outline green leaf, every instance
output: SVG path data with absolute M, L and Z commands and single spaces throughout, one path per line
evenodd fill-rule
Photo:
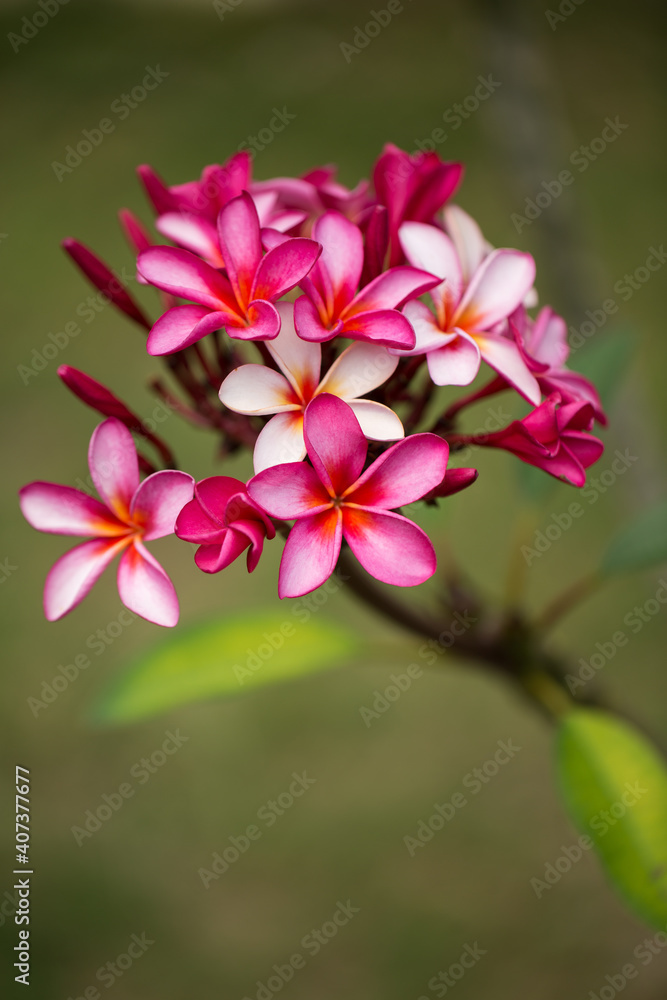
M 644 569 L 667 561 L 667 502 L 662 502 L 657 506 L 638 515 L 613 538 L 602 559 L 601 567 L 602 573 L 611 573 Z
M 586 345 L 580 353 L 573 348 L 568 361 L 568 367 L 579 372 L 594 383 L 604 406 L 609 405 L 617 388 L 623 383 L 636 346 L 636 339 L 629 330 L 618 329 L 610 330 L 601 329 L 596 332 L 590 343 Z
M 364 640 L 350 629 L 316 615 L 305 621 L 300 621 L 290 615 L 267 611 L 224 618 L 183 629 L 141 655 L 108 689 L 93 710 L 93 720 L 102 723 L 128 722 L 163 712 L 186 703 L 242 693 L 268 684 L 317 673 L 344 663 L 360 653 Z
M 557 741 L 557 768 L 568 809 L 577 827 L 593 841 L 608 876 L 632 907 L 647 921 L 662 928 L 667 924 L 667 770 L 663 759 L 649 742 L 628 724 L 602 711 L 591 709 L 576 709 L 561 720 Z

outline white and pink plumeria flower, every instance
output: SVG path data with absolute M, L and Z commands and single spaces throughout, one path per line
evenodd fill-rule
M 21 489 L 20 498 L 22 513 L 33 527 L 44 532 L 91 538 L 69 551 L 56 562 L 48 574 L 44 594 L 44 609 L 47 620 L 57 620 L 69 612 L 85 597 L 101 574 L 117 555 L 121 555 L 117 578 L 120 599 L 132 612 L 158 625 L 175 626 L 180 615 L 177 595 L 167 573 L 142 543 L 172 534 L 179 511 L 193 498 L 194 480 L 189 474 L 175 470 L 158 471 L 140 482 L 137 454 L 131 434 L 121 421 L 111 417 L 97 427 L 92 436 L 89 449 L 89 470 L 101 501 L 77 489 L 47 482 L 32 482 Z
M 494 331 L 522 302 L 533 285 L 535 273 L 534 259 L 528 254 L 509 249 L 495 249 L 480 260 L 481 246 L 472 247 L 463 264 L 452 238 L 433 225 L 409 221 L 400 227 L 400 240 L 407 258 L 412 264 L 443 277 L 441 283 L 430 291 L 434 312 L 422 301 L 410 301 L 403 310 L 415 330 L 416 346 L 410 351 L 400 351 L 404 355 L 426 354 L 429 372 L 436 385 L 468 385 L 473 381 L 483 360 L 533 404 L 540 404 L 541 394 L 537 381 L 529 370 L 516 343 Z M 466 283 L 466 269 L 470 277 Z
M 254 451 L 254 468 L 256 473 L 275 465 L 302 460 L 306 454 L 303 425 L 305 410 L 311 400 L 323 392 L 344 399 L 352 409 L 366 438 L 380 441 L 395 441 L 405 436 L 402 423 L 394 411 L 380 402 L 358 398 L 383 384 L 395 371 L 399 360 L 380 345 L 362 342 L 353 343 L 342 352 L 325 375 L 321 377 L 321 345 L 302 340 L 295 331 L 292 303 L 279 303 L 277 307 L 281 317 L 281 328 L 279 336 L 265 345 L 281 371 L 259 364 L 242 365 L 229 374 L 220 388 L 220 399 L 230 410 L 247 415 L 273 415 L 259 434 Z

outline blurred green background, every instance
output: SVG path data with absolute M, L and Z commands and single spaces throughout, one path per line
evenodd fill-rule
M 449 666 L 426 674 L 381 718 L 366 728 L 360 715 L 399 664 L 416 658 L 418 645 L 366 613 L 341 591 L 320 612 L 400 644 L 391 666 L 364 665 L 117 729 L 97 730 L 84 721 L 90 703 L 133 654 L 155 642 L 157 628 L 138 621 L 129 627 L 37 718 L 27 703 L 122 610 L 110 573 L 71 616 L 51 626 L 41 618 L 42 578 L 67 542 L 32 532 L 17 513 L 16 490 L 32 478 L 72 483 L 87 475 L 85 454 L 96 416 L 71 397 L 56 378 L 57 363 L 73 364 L 112 386 L 143 416 L 156 407 L 144 384 L 158 364 L 145 355 L 138 330 L 106 307 L 26 386 L 18 373 L 76 314 L 91 292 L 57 245 L 75 235 L 119 268 L 133 264 L 115 221 L 116 208 L 130 207 L 149 219 L 133 168 L 149 162 L 172 184 L 195 177 L 206 163 L 221 162 L 283 106 L 296 118 L 255 159 L 256 178 L 297 173 L 336 160 L 345 184 L 364 176 L 386 140 L 412 150 L 490 73 L 502 85 L 437 147 L 442 155 L 468 164 L 459 202 L 479 219 L 489 240 L 535 253 L 541 299 L 564 312 L 576 328 L 610 296 L 620 307 L 572 363 L 616 329 L 632 345 L 610 411 L 605 470 L 617 447 L 638 459 L 529 570 L 526 599 L 534 610 L 594 565 L 613 529 L 664 493 L 665 416 L 664 276 L 660 271 L 625 302 L 612 287 L 665 239 L 664 14 L 661 5 L 561 4 L 573 13 L 550 19 L 541 5 L 411 2 L 348 63 L 341 49 L 371 17 L 367 4 L 309 2 L 173 3 L 68 3 L 15 52 L 8 35 L 22 31 L 39 6 L 4 2 L 1 19 L 4 106 L 3 205 L 0 221 L 4 306 L 2 551 L 11 572 L 0 587 L 4 657 L 2 802 L 9 802 L 15 763 L 31 768 L 33 813 L 33 997 L 66 1000 L 95 985 L 128 1000 L 253 998 L 269 977 L 349 898 L 360 911 L 280 992 L 287 998 L 408 1000 L 436 996 L 427 983 L 477 942 L 485 954 L 456 987 L 456 998 L 559 1000 L 597 994 L 652 932 L 625 910 L 588 854 L 539 901 L 529 883 L 577 839 L 554 790 L 551 734 L 544 720 L 497 679 L 452 657 Z M 528 538 L 576 498 L 573 489 L 556 484 L 527 522 L 517 463 L 507 456 L 482 453 L 477 486 L 422 517 L 446 565 L 452 552 L 488 599 L 500 602 L 523 522 Z M 279 545 L 272 546 L 251 578 L 240 562 L 214 579 L 196 572 L 189 548 L 171 539 L 154 546 L 180 590 L 183 622 L 270 604 L 292 620 L 275 595 Z M 667 632 L 664 611 L 644 626 L 600 673 L 608 693 L 661 735 L 667 718 L 664 655 Z M 565 620 L 554 635 L 554 648 L 588 659 L 659 586 L 657 571 L 619 579 Z M 509 738 L 523 749 L 416 857 L 409 857 L 403 839 Z M 254 821 L 261 806 L 288 788 L 295 770 L 317 781 L 225 874 L 205 889 L 197 872 Z M 71 831 L 177 728 L 189 740 L 93 836 L 77 846 Z M 540 217 L 517 233 L 511 218 L 617 115 L 628 127 Z M 149 65 L 169 75 L 77 168 L 58 181 L 51 165 L 108 114 L 112 102 L 141 82 Z M 214 441 L 171 418 L 161 426 L 188 470 L 200 479 L 214 470 Z M 0 872 L 3 995 L 12 984 L 11 850 Z M 626 988 L 628 998 L 663 1000 L 667 978 L 667 956 L 660 954 Z M 100 983 L 95 974 L 144 932 L 154 943 L 119 979 Z M 224 470 L 248 475 L 245 459 Z

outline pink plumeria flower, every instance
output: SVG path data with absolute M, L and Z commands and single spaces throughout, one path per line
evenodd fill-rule
M 570 352 L 567 337 L 567 328 L 565 320 L 548 307 L 543 308 L 533 322 L 522 306 L 509 318 L 512 330 L 528 366 L 534 374 L 543 393 L 547 396 L 554 392 L 559 392 L 563 403 L 588 402 L 593 407 L 596 419 L 604 426 L 608 423 L 598 394 L 592 383 L 582 375 L 567 368 L 565 364 Z
M 313 226 L 313 238 L 322 245 L 322 256 L 301 286 L 306 294 L 296 300 L 294 313 L 296 329 L 300 337 L 308 341 L 321 342 L 340 336 L 356 340 L 372 341 L 388 346 L 410 349 L 415 344 L 415 335 L 409 322 L 397 309 L 408 299 L 434 286 L 438 282 L 432 273 L 405 266 L 393 268 L 379 275 L 358 292 L 364 261 L 364 247 L 362 233 L 358 227 L 339 213 L 331 211 L 320 217 Z
M 218 217 L 218 236 L 227 276 L 189 251 L 170 247 L 156 247 L 145 250 L 138 257 L 138 269 L 149 282 L 162 290 L 197 303 L 172 308 L 159 319 L 150 332 L 147 345 L 150 355 L 164 355 L 185 348 L 215 330 L 223 328 L 234 338 L 246 340 L 273 339 L 280 330 L 280 317 L 273 303 L 302 280 L 318 258 L 321 248 L 313 240 L 302 238 L 287 238 L 263 257 L 258 214 L 250 195 L 245 192 L 224 205 Z
M 275 535 L 275 529 L 271 521 L 249 497 L 244 483 L 231 477 L 217 476 L 204 479 L 196 484 L 194 498 L 184 506 L 177 518 L 175 531 L 179 538 L 200 545 L 194 557 L 197 565 L 203 572 L 216 573 L 227 567 L 247 549 L 247 572 L 252 572 L 259 562 L 265 538 L 272 539 Z
M 478 265 L 466 286 L 463 268 L 452 239 L 435 226 L 416 222 L 406 222 L 400 229 L 401 243 L 410 262 L 440 275 L 443 281 L 430 292 L 435 309 L 435 316 L 425 303 L 416 301 L 407 303 L 404 312 L 416 331 L 416 346 L 408 354 L 426 354 L 429 372 L 436 385 L 469 385 L 477 375 L 482 359 L 500 374 L 534 405 L 541 400 L 540 389 L 515 343 L 510 339 L 491 331 L 517 308 L 533 284 L 535 273 L 534 259 L 528 254 L 509 249 L 492 250 Z
M 578 487 L 582 487 L 586 480 L 585 470 L 600 458 L 604 449 L 603 443 L 589 433 L 594 421 L 594 410 L 590 403 L 579 401 L 562 405 L 560 393 L 553 393 L 539 406 L 521 420 L 516 420 L 502 430 L 484 436 L 477 443 L 483 446 L 501 448 L 512 453 L 522 460 Z
M 399 586 L 416 586 L 432 576 L 436 568 L 436 556 L 430 540 L 422 529 L 392 509 L 415 501 L 444 480 L 449 447 L 441 438 L 429 433 L 413 435 L 392 446 L 363 472 L 367 451 L 367 443 L 353 410 L 336 395 L 320 394 L 307 406 L 303 431 L 311 466 L 304 462 L 277 466 L 261 472 L 247 483 L 248 494 L 272 517 L 296 520 L 285 545 L 279 573 L 279 597 L 298 597 L 323 585 L 335 568 L 344 538 L 363 567 L 378 580 Z
M 389 218 L 390 264 L 394 265 L 404 259 L 398 236 L 400 225 L 407 220 L 430 223 L 459 185 L 463 172 L 463 165 L 455 162 L 443 162 L 435 152 L 418 152 L 411 155 L 392 144 L 386 144 L 374 167 L 373 180 L 378 202 L 387 208 Z
M 20 491 L 21 510 L 26 519 L 36 530 L 65 535 L 92 536 L 89 540 L 69 551 L 54 564 L 47 577 L 44 594 L 44 610 L 48 621 L 57 620 L 69 612 L 84 598 L 103 571 L 120 554 L 117 581 L 121 600 L 130 610 L 156 624 L 174 627 L 179 618 L 179 605 L 175 590 L 165 571 L 142 543 L 173 534 L 177 514 L 193 496 L 194 480 L 182 471 L 167 470 L 154 473 L 140 483 L 137 454 L 131 434 L 120 420 L 111 417 L 97 427 L 90 440 L 89 461 L 91 476 L 102 502 L 75 488 L 44 482 L 32 482 Z
M 277 307 L 281 317 L 281 329 L 277 338 L 266 345 L 281 371 L 258 364 L 242 365 L 227 376 L 220 389 L 220 400 L 234 412 L 252 415 L 275 414 L 259 434 L 254 451 L 254 469 L 256 473 L 275 465 L 302 460 L 306 453 L 303 428 L 304 413 L 311 400 L 323 392 L 343 398 L 353 410 L 366 437 L 386 442 L 404 437 L 404 429 L 398 416 L 388 407 L 378 402 L 358 398 L 385 382 L 397 367 L 398 360 L 380 345 L 358 342 L 351 345 L 338 357 L 325 376 L 321 378 L 321 348 L 319 344 L 309 343 L 299 338 L 294 327 L 292 303 L 279 303 Z

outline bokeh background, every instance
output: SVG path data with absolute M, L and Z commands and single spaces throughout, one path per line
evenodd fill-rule
M 41 8 L 4 0 L 0 14 L 4 108 L 1 249 L 3 280 L 3 539 L 0 557 L 12 568 L 0 586 L 3 635 L 2 800 L 9 803 L 14 764 L 30 767 L 33 781 L 33 996 L 66 1000 L 93 986 L 128 1000 L 254 998 L 267 978 L 348 898 L 360 911 L 281 991 L 286 998 L 408 999 L 435 995 L 427 983 L 476 943 L 486 953 L 455 987 L 458 998 L 558 1000 L 596 995 L 652 932 L 625 910 L 588 854 L 539 901 L 529 883 L 577 839 L 553 787 L 552 735 L 543 719 L 497 678 L 451 657 L 447 667 L 425 674 L 387 714 L 367 728 L 359 715 L 398 664 L 414 659 L 418 645 L 367 614 L 341 591 L 319 613 L 372 631 L 399 650 L 391 664 L 363 664 L 227 701 L 187 707 L 144 723 L 101 731 L 85 721 L 90 703 L 132 656 L 156 641 L 155 627 L 132 623 L 49 708 L 34 715 L 27 702 L 121 612 L 111 573 L 66 620 L 50 626 L 41 617 L 41 583 L 65 540 L 37 535 L 19 517 L 15 490 L 33 478 L 73 483 L 86 476 L 85 453 L 96 416 L 68 395 L 56 376 L 57 363 L 72 363 L 111 385 L 143 416 L 157 405 L 144 386 L 157 364 L 145 356 L 138 331 L 108 307 L 84 323 L 78 310 L 91 292 L 57 245 L 68 234 L 92 245 L 118 268 L 133 264 L 115 221 L 115 209 L 129 206 L 149 220 L 133 167 L 147 161 L 173 184 L 197 176 L 206 163 L 221 162 L 283 107 L 297 117 L 254 159 L 257 178 L 297 173 L 336 160 L 344 183 L 357 183 L 387 140 L 410 149 L 444 127 L 441 155 L 468 163 L 459 202 L 477 217 L 493 244 L 517 246 L 537 255 L 539 292 L 577 328 L 609 297 L 620 304 L 573 363 L 613 336 L 629 344 L 610 366 L 622 383 L 609 399 L 608 466 L 617 447 L 638 459 L 529 570 L 524 594 L 533 610 L 594 565 L 617 525 L 664 494 L 665 416 L 664 272 L 659 271 L 625 302 L 613 288 L 665 240 L 664 15 L 661 5 L 585 2 L 546 9 L 536 3 L 411 2 L 349 63 L 341 49 L 371 17 L 366 3 L 247 0 L 234 4 L 70 1 L 15 52 L 8 36 Z M 488 600 L 500 602 L 518 545 L 577 497 L 558 483 L 530 509 L 513 459 L 489 453 L 475 461 L 482 474 L 475 488 L 422 516 L 446 565 L 455 556 Z M 154 549 L 179 584 L 183 622 L 277 603 L 277 547 L 250 578 L 239 563 L 212 580 L 195 571 L 189 548 L 169 539 Z M 619 651 L 598 678 L 611 697 L 663 735 L 667 719 L 664 653 L 667 631 L 663 610 Z M 554 649 L 588 659 L 659 586 L 658 571 L 618 579 L 562 622 L 553 637 Z M 402 840 L 494 752 L 498 740 L 512 739 L 522 751 L 414 858 Z M 317 782 L 225 875 L 204 889 L 198 872 L 304 769 Z M 94 836 L 77 846 L 71 830 L 177 727 L 189 740 Z M 540 216 L 518 234 L 511 218 L 617 115 L 628 128 Z M 144 77 L 148 65 L 169 75 L 78 167 L 58 181 L 51 166 Z M 161 426 L 189 471 L 200 478 L 214 470 L 214 441 L 171 418 Z M 0 872 L 3 995 L 12 985 L 11 850 Z M 26 385 L 18 372 L 66 323 L 79 319 L 82 331 Z M 667 978 L 667 955 L 660 954 L 624 990 L 636 1000 L 663 1000 Z M 126 951 L 132 933 L 155 942 L 115 983 L 96 981 L 97 970 Z M 490 73 L 501 85 L 455 130 L 442 118 Z M 229 473 L 249 474 L 246 459 L 228 465 Z

